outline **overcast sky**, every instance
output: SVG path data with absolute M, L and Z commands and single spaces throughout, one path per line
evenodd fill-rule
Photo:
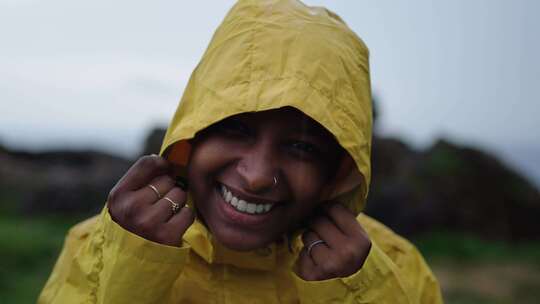
M 154 125 L 166 125 L 174 112 L 190 74 L 204 51 L 213 32 L 234 1 L 134 1 L 0 0 L 0 142 L 11 147 L 39 149 L 63 147 L 103 149 L 127 155 L 136 154 L 147 131 Z M 476 146 L 493 151 L 511 165 L 526 171 L 540 185 L 540 47 L 540 1 L 531 0 L 375 1 L 322 1 L 304 1 L 311 5 L 323 5 L 337 12 L 370 47 L 373 89 L 380 103 L 381 133 L 400 137 L 418 148 L 427 146 L 441 136 L 457 143 Z

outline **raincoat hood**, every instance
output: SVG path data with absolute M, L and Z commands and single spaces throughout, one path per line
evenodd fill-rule
M 252 1 L 244 0 L 238 2 L 230 11 L 215 33 L 206 51 L 191 77 L 162 144 L 161 153 L 177 164 L 185 168 L 189 158 L 190 146 L 187 140 L 193 138 L 197 132 L 225 118 L 239 113 L 261 111 L 289 106 L 296 108 L 318 122 L 333 134 L 339 143 L 350 155 L 343 161 L 339 170 L 333 198 L 347 206 L 357 214 L 364 208 L 371 173 L 370 160 L 372 121 L 371 94 L 367 48 L 358 36 L 334 13 L 324 8 L 307 6 L 299 1 L 289 0 Z

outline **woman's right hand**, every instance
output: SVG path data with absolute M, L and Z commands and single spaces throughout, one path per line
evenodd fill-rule
M 161 156 L 154 155 L 141 157 L 118 182 L 111 191 L 108 198 L 108 206 L 110 214 L 113 220 L 125 229 L 148 240 L 167 245 L 180 247 L 182 236 L 194 220 L 193 211 L 185 206 L 187 196 L 186 192 L 177 186 L 174 179 L 169 175 L 171 171 L 171 164 Z M 173 213 L 173 202 L 180 206 L 179 212 Z M 172 200 L 171 202 L 165 198 Z M 150 185 L 154 186 L 155 190 Z

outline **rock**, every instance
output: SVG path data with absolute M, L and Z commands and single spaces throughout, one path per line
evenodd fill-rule
M 14 206 L 3 206 L 26 214 L 37 213 L 92 213 L 98 211 L 104 204 L 109 191 L 129 167 L 131 161 L 118 157 L 95 151 L 53 151 L 41 153 L 35 153 L 15 151 L 5 151 L 0 154 L 0 187 L 3 197 L 10 197 L 1 201 L 14 201 L 18 203 Z
M 367 212 L 401 233 L 409 236 L 433 230 L 447 230 L 471 233 L 486 238 L 511 240 L 540 239 L 540 225 L 536 219 L 540 216 L 540 193 L 535 187 L 516 172 L 506 166 L 496 158 L 480 150 L 469 147 L 461 147 L 441 139 L 426 151 L 416 152 L 395 140 L 375 138 L 373 148 L 373 179 Z
M 146 138 L 145 142 L 144 142 L 141 156 L 144 155 L 155 154 L 159 154 L 162 142 L 164 138 L 166 131 L 166 129 L 161 127 L 154 127 L 150 132 Z

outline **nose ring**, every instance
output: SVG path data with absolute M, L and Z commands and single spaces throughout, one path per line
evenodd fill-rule
M 277 185 L 278 181 L 277 177 L 275 176 L 273 176 L 273 180 L 274 182 L 273 187 L 275 187 Z

